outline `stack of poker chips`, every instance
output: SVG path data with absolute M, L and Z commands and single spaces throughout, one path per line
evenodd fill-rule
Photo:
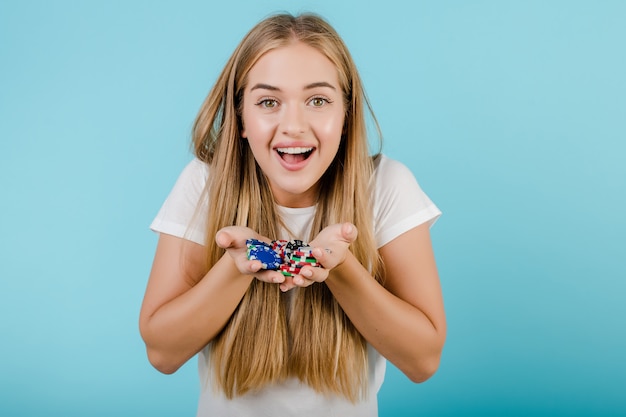
M 275 270 L 280 270 L 284 276 L 292 276 L 298 274 L 303 266 L 307 266 L 319 267 L 320 265 L 317 260 L 312 254 L 312 247 L 300 240 L 293 240 L 289 241 L 283 240 L 274 240 L 270 244 L 254 239 L 249 239 L 246 241 L 247 251 L 247 256 L 249 260 L 259 260 L 262 264 L 262 269 Z

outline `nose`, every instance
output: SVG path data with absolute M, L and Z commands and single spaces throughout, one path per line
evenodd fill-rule
M 283 134 L 292 137 L 296 137 L 305 132 L 307 124 L 305 114 L 305 110 L 299 104 L 295 104 L 291 105 L 285 106 L 282 108 L 284 109 L 281 120 L 281 130 Z

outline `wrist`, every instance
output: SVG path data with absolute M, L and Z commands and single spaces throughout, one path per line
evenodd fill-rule
M 229 280 L 233 280 L 246 279 L 250 281 L 255 277 L 245 274 L 240 271 L 234 258 L 226 251 L 214 266 L 220 273 L 221 276 Z
M 332 279 L 334 281 L 349 282 L 350 280 L 358 277 L 365 270 L 360 264 L 354 255 L 348 250 L 346 256 L 343 261 L 331 269 L 328 280 Z M 362 271 L 359 271 L 359 266 Z

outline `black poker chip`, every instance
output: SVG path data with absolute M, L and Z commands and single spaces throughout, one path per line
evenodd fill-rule
M 301 247 L 306 246 L 303 241 L 299 240 L 290 240 L 286 245 L 286 247 L 287 251 L 292 252 L 297 250 Z

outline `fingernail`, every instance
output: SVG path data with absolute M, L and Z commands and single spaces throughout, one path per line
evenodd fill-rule
M 301 275 L 305 276 L 306 277 L 311 277 L 313 275 L 313 271 L 306 269 L 308 270 L 303 270 L 301 271 Z

